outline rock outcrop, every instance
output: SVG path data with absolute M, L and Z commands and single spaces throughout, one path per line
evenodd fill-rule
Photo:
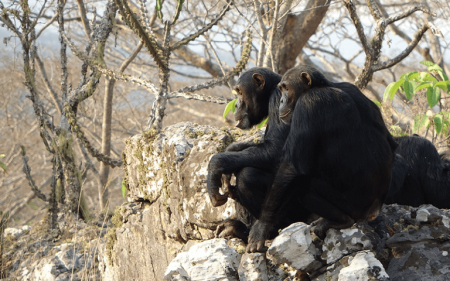
M 81 220 L 77 221 L 72 217 L 67 218 L 63 213 L 58 216 L 59 231 L 57 235 L 52 235 L 48 233 L 48 223 L 46 219 L 39 222 L 32 227 L 26 226 L 19 228 L 9 228 L 5 230 L 3 242 L 3 273 L 8 278 L 0 280 L 70 281 L 95 280 L 99 280 L 101 277 L 98 267 L 98 245 L 104 241 L 103 237 L 106 233 L 107 224 L 102 220 L 94 220 L 87 224 Z
M 151 131 L 133 137 L 127 140 L 123 155 L 128 204 L 117 209 L 113 219 L 114 227 L 108 235 L 106 246 L 101 251 L 104 276 L 107 280 L 162 280 L 167 266 L 177 255 L 185 250 L 190 241 L 201 241 L 214 238 L 214 233 L 217 223 L 235 215 L 235 204 L 231 199 L 223 206 L 215 209 L 211 204 L 206 189 L 206 179 L 209 160 L 212 155 L 222 151 L 233 141 L 259 141 L 262 136 L 262 131 L 244 132 L 238 129 L 232 130 L 226 128 L 220 129 L 209 126 L 201 126 L 190 123 L 181 123 L 166 128 L 158 135 Z M 135 270 L 138 263 L 140 270 Z
M 262 131 L 247 132 L 196 125 L 191 123 L 182 123 L 165 128 L 159 136 L 150 131 L 127 140 L 123 158 L 126 184 L 128 189 L 128 203 L 117 209 L 113 218 L 114 227 L 108 232 L 106 245 L 100 248 L 100 269 L 104 280 L 323 280 L 426 280 L 430 281 L 450 280 L 450 212 L 427 205 L 417 208 L 395 205 L 384 206 L 381 215 L 373 222 L 357 224 L 348 229 L 336 230 L 330 228 L 324 241 L 312 235 L 310 226 L 300 222 L 287 227 L 272 241 L 268 241 L 269 249 L 266 254 L 244 254 L 245 246 L 241 240 L 214 239 L 214 230 L 218 223 L 235 215 L 235 206 L 232 199 L 218 209 L 211 206 L 206 189 L 207 166 L 211 156 L 221 151 L 233 141 L 261 141 Z

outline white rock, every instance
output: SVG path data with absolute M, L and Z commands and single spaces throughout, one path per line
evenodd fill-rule
M 22 229 L 10 228 L 6 228 L 4 232 L 4 237 L 11 235 L 13 239 L 17 240 L 18 239 L 22 236 L 23 232 L 23 230 Z
M 443 216 L 442 219 L 442 221 L 445 227 L 450 228 L 450 220 L 447 216 Z
M 91 268 L 91 260 L 77 249 L 74 249 L 72 245 L 64 244 L 60 248 L 61 250 L 53 256 L 46 257 L 36 261 L 32 265 L 32 270 L 25 273 L 23 280 L 48 281 L 59 280 L 79 280 L 79 277 L 73 276 L 72 272 L 76 273 L 85 268 Z
M 321 254 L 312 241 L 310 231 L 311 227 L 305 223 L 299 222 L 300 223 L 295 223 L 284 229 L 282 231 L 273 241 L 270 248 L 268 250 L 269 255 L 268 257 L 275 264 L 287 263 L 293 268 L 309 272 L 319 268 L 322 264 L 316 257 Z
M 339 281 L 354 281 L 383 280 L 389 280 L 389 277 L 380 261 L 376 259 L 373 253 L 368 251 L 364 251 L 357 254 L 352 260 L 349 266 L 342 269 L 339 274 Z
M 238 272 L 239 272 L 239 281 L 268 281 L 268 277 L 267 266 L 265 258 L 265 255 L 261 253 L 257 253 L 249 254 L 245 253 L 242 257 Z
M 327 231 L 327 235 L 325 239 L 322 247 L 323 253 L 322 258 L 327 260 L 327 264 L 331 264 L 337 261 L 346 255 L 363 250 L 367 250 L 373 247 L 372 243 L 368 237 L 359 229 L 355 228 L 337 230 L 332 228 Z
M 241 258 L 241 255 L 233 248 L 227 245 L 225 239 L 212 239 L 197 244 L 191 247 L 188 252 L 181 253 L 174 259 L 172 261 L 167 268 L 164 275 L 164 280 L 170 281 L 175 280 L 198 281 L 217 281 L 221 280 L 238 281 L 238 269 Z
M 417 215 L 416 219 L 420 222 L 426 222 L 428 221 L 428 217 L 430 214 L 430 213 L 427 209 L 423 208 L 421 208 L 417 211 Z
M 29 232 L 31 230 L 31 226 L 25 225 L 26 226 L 22 226 L 22 228 L 21 228 L 23 232 Z

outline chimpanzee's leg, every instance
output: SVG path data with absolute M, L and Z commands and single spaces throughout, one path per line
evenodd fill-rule
M 236 185 L 234 186 L 230 185 L 228 176 L 224 175 L 222 181 L 229 193 L 229 197 L 233 198 L 236 202 L 237 219 L 229 219 L 222 223 L 217 227 L 216 234 L 217 237 L 238 237 L 246 241 L 248 236 L 249 230 L 261 211 L 261 207 L 266 194 L 267 190 L 271 183 L 273 178 L 273 174 L 267 173 L 257 169 L 249 167 L 247 167 L 236 173 Z
M 324 218 L 315 223 L 315 227 L 314 232 L 319 238 L 324 239 L 329 228 L 341 229 L 351 227 L 356 221 L 338 207 L 339 202 L 332 202 L 320 195 L 336 188 L 334 187 L 324 180 L 315 178 L 310 181 L 309 191 L 303 195 L 302 200 L 303 205 L 310 211 Z M 339 198 L 335 199 L 339 201 Z

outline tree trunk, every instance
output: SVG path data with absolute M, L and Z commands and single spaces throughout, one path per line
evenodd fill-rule
M 107 79 L 105 87 L 104 106 L 103 118 L 102 127 L 102 144 L 101 153 L 109 157 L 111 149 L 111 131 L 112 109 L 112 103 L 114 91 L 114 87 L 116 80 L 113 78 Z M 103 162 L 100 162 L 100 185 L 98 186 L 98 190 L 100 206 L 101 210 L 107 207 L 108 193 L 107 187 L 109 174 L 109 166 L 104 164 Z M 119 72 L 124 72 L 129 65 L 136 57 L 141 50 L 143 46 L 143 42 L 141 40 L 140 42 L 134 51 L 129 58 L 124 61 L 119 69 Z
M 102 142 L 101 153 L 109 157 L 111 148 L 111 131 L 112 109 L 112 103 L 114 91 L 115 79 L 111 78 L 112 79 L 106 79 L 105 91 L 104 100 L 103 117 L 102 128 Z M 109 166 L 102 162 L 100 162 L 100 185 L 98 188 L 100 208 L 102 210 L 107 207 L 108 193 L 107 185 L 108 183 L 109 170 Z
M 286 23 L 282 32 L 279 54 L 279 73 L 283 75 L 286 71 L 295 66 L 297 56 L 299 55 L 311 36 L 316 33 L 317 28 L 324 17 L 328 9 L 327 0 L 309 0 L 304 12 L 298 15 L 288 15 Z

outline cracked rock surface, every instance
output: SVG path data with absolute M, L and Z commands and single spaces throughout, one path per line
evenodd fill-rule
M 107 243 L 100 247 L 99 266 L 104 280 L 262 280 L 266 281 L 297 280 L 343 281 L 352 280 L 408 281 L 421 280 L 431 281 L 450 280 L 450 212 L 426 204 L 417 208 L 398 205 L 386 205 L 377 219 L 371 222 L 356 224 L 347 229 L 329 230 L 324 241 L 312 236 L 310 226 L 300 222 L 287 227 L 272 241 L 268 241 L 269 251 L 264 254 L 245 254 L 245 244 L 237 239 L 227 240 L 214 238 L 214 230 L 219 222 L 235 216 L 235 202 L 231 199 L 223 206 L 216 208 L 211 206 L 206 189 L 207 166 L 211 155 L 224 150 L 231 142 L 248 140 L 257 142 L 262 136 L 262 131 L 246 132 L 235 129 L 201 126 L 190 123 L 180 123 L 164 129 L 161 135 L 156 136 L 149 132 L 128 139 L 124 154 L 128 203 L 119 208 L 113 218 L 114 227 L 108 234 Z

